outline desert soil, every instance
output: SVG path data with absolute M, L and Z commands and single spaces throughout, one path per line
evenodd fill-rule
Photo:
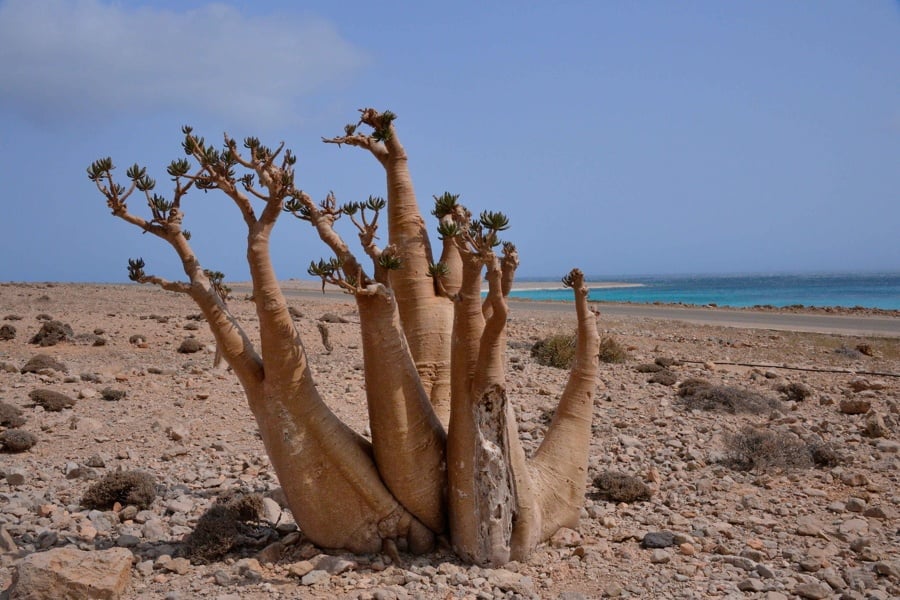
M 590 482 L 577 531 L 565 531 L 535 551 L 530 561 L 489 569 L 460 564 L 445 546 L 426 556 L 344 555 L 329 561 L 290 527 L 290 514 L 281 514 L 280 534 L 290 542 L 261 551 L 248 545 L 209 565 L 176 561 L 181 541 L 215 499 L 239 489 L 277 496 L 277 485 L 237 379 L 226 369 L 213 369 L 213 338 L 188 298 L 143 285 L 0 284 L 0 324 L 15 327 L 16 338 L 0 342 L 0 400 L 23 409 L 26 429 L 37 436 L 37 444 L 24 453 L 0 453 L 0 525 L 15 543 L 0 559 L 0 589 L 8 588 L 17 564 L 28 554 L 67 545 L 89 550 L 121 546 L 134 552 L 134 568 L 125 598 L 260 598 L 763 598 L 900 598 L 900 365 L 900 338 L 851 336 L 703 325 L 626 314 L 601 317 L 601 333 L 628 347 L 629 359 L 621 364 L 602 364 L 596 392 L 589 478 L 610 470 L 640 477 L 654 491 L 650 500 L 625 503 L 604 500 Z M 348 297 L 299 294 L 288 296 L 318 384 L 334 412 L 365 435 L 366 431 L 362 362 L 354 306 Z M 526 450 L 534 450 L 565 383 L 567 372 L 537 364 L 529 352 L 534 341 L 561 331 L 574 331 L 574 315 L 567 311 L 531 310 L 518 304 L 509 319 L 508 358 L 509 392 L 515 403 Z M 749 424 L 790 434 L 809 444 L 826 444 L 837 453 L 834 465 L 792 468 L 762 465 L 746 472 L 729 466 L 726 440 Z M 678 386 L 647 382 L 654 375 L 635 368 L 660 358 L 681 360 L 670 368 L 678 382 L 695 377 L 759 392 L 782 403 L 759 415 L 687 409 L 677 394 Z M 98 478 L 117 469 L 149 471 L 157 480 L 157 498 L 147 511 L 92 511 L 79 504 L 84 493 Z M 29 342 L 49 317 L 72 326 L 74 340 L 43 348 Z M 51 388 L 77 401 L 57 413 L 33 404 L 29 392 Z M 42 352 L 65 364 L 67 372 L 20 373 L 29 359 Z M 251 302 L 240 293 L 229 304 L 252 337 L 255 319 Z M 333 352 L 323 349 L 316 321 L 327 312 L 342 316 L 348 323 L 328 323 Z M 803 383 L 813 393 L 802 401 L 788 401 L 778 388 L 789 383 Z M 177 352 L 188 336 L 202 342 L 198 353 Z M 103 399 L 106 388 L 127 392 L 120 400 Z

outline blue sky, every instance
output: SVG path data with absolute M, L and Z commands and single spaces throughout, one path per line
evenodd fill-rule
M 111 155 L 122 173 L 134 161 L 146 165 L 165 190 L 165 166 L 179 155 L 182 123 L 210 139 L 255 135 L 271 146 L 283 141 L 298 154 L 298 185 L 319 199 L 332 189 L 341 202 L 384 194 L 384 174 L 372 157 L 356 149 L 322 144 L 319 138 L 338 134 L 364 105 L 391 110 L 410 157 L 413 180 L 426 215 L 433 195 L 451 190 L 474 210 L 503 210 L 512 222 L 507 237 L 520 248 L 520 276 L 557 278 L 575 265 L 596 276 L 643 274 L 900 270 L 900 3 L 885 1 L 694 1 L 427 2 L 275 1 L 0 0 L 0 178 L 4 210 L 0 240 L 0 281 L 126 281 L 126 258 L 142 256 L 153 274 L 183 279 L 178 261 L 167 245 L 112 217 L 84 172 L 93 159 Z M 185 205 L 193 246 L 205 267 L 225 272 L 229 280 L 246 280 L 244 227 L 236 208 L 222 194 L 193 193 Z M 306 266 L 326 253 L 309 225 L 284 218 L 272 241 L 279 277 L 306 277 Z

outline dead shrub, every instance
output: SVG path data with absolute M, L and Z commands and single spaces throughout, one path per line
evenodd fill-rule
M 127 392 L 125 390 L 121 390 L 108 387 L 101 390 L 101 396 L 104 400 L 109 401 L 117 401 L 121 400 L 127 396 Z
M 813 463 L 809 447 L 806 443 L 794 434 L 781 430 L 761 429 L 747 425 L 739 433 L 728 435 L 725 439 L 726 465 L 735 470 L 746 471 L 765 471 L 773 469 L 782 470 L 810 467 Z
M 33 434 L 27 431 L 20 429 L 8 429 L 0 433 L 0 444 L 6 452 L 17 453 L 27 451 L 37 443 L 37 437 Z
M 68 372 L 67 368 L 64 364 L 45 354 L 37 354 L 30 359 L 21 369 L 21 373 L 39 373 L 45 370 L 52 370 L 64 372 Z
M 637 477 L 614 471 L 604 471 L 593 479 L 593 485 L 596 490 L 592 497 L 612 502 L 619 502 L 630 503 L 649 500 L 652 496 L 652 490 Z
M 601 339 L 600 344 L 599 357 L 601 362 L 606 363 L 623 363 L 627 361 L 628 355 L 626 348 L 621 345 L 613 336 L 608 336 Z
M 656 373 L 664 370 L 664 367 L 659 365 L 655 363 L 643 363 L 635 366 L 635 371 L 642 373 Z
M 17 428 L 24 424 L 26 420 L 23 415 L 21 409 L 11 404 L 0 401 L 0 425 L 12 428 Z
M 667 369 L 664 369 L 655 373 L 648 379 L 648 383 L 654 383 L 666 386 L 673 386 L 677 381 L 677 376 L 671 371 Z
M 715 385 L 703 379 L 690 378 L 684 381 L 679 388 L 678 393 L 682 403 L 689 410 L 701 410 L 714 411 L 719 410 L 731 413 L 748 413 L 757 414 L 780 408 L 780 404 L 776 399 L 770 398 L 754 391 L 733 386 Z
M 842 462 L 843 458 L 836 448 L 832 443 L 822 442 L 816 442 L 808 445 L 808 449 L 810 454 L 811 459 L 817 467 L 826 468 L 836 467 Z
M 784 395 L 787 401 L 801 402 L 814 394 L 811 387 L 803 383 L 794 382 L 780 385 L 777 390 Z
M 156 496 L 156 482 L 154 477 L 147 472 L 135 470 L 129 471 L 118 471 L 110 473 L 97 482 L 90 486 L 82 497 L 81 504 L 87 508 L 103 510 L 110 509 L 117 503 L 124 505 L 134 505 L 141 509 L 146 509 L 151 505 Z
M 30 339 L 30 343 L 38 345 L 42 347 L 52 346 L 62 342 L 71 341 L 74 337 L 73 329 L 67 324 L 55 320 L 51 320 L 44 323 L 38 333 Z
M 567 334 L 557 334 L 539 340 L 532 345 L 531 350 L 531 355 L 540 365 L 564 369 L 569 368 L 574 360 L 575 350 L 575 336 Z
M 203 348 L 203 345 L 198 339 L 191 337 L 184 339 L 177 350 L 178 353 L 188 354 L 200 352 Z
M 41 405 L 47 412 L 59 412 L 66 408 L 74 407 L 76 400 L 60 392 L 48 389 L 34 389 L 29 394 L 29 398 L 37 405 Z
M 194 529 L 184 540 L 184 552 L 191 562 L 202 564 L 221 558 L 229 552 L 245 543 L 267 537 L 261 527 L 257 524 L 263 513 L 263 497 L 257 493 L 237 495 L 229 499 L 219 499 L 200 517 Z
M 11 340 L 15 339 L 16 335 L 16 329 L 13 325 L 5 324 L 0 327 L 0 340 L 5 341 Z

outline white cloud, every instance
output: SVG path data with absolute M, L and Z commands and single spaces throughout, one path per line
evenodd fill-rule
M 291 13 L 250 17 L 227 5 L 213 3 L 199 9 L 180 12 L 124 6 L 98 0 L 6 0 L 0 7 L 0 105 L 39 123 L 85 120 L 167 110 L 199 110 L 248 123 L 271 123 L 295 120 L 298 100 L 346 78 L 365 63 L 365 55 L 347 41 L 326 20 Z

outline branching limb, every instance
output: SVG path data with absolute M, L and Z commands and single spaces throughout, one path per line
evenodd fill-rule
M 599 337 L 596 314 L 591 310 L 587 300 L 588 290 L 581 271 L 575 268 L 562 280 L 565 285 L 573 289 L 578 323 L 575 360 L 568 381 L 547 432 L 530 465 L 535 482 L 542 516 L 542 540 L 561 527 L 573 527 L 577 522 L 586 487 L 594 392 L 599 368 Z

